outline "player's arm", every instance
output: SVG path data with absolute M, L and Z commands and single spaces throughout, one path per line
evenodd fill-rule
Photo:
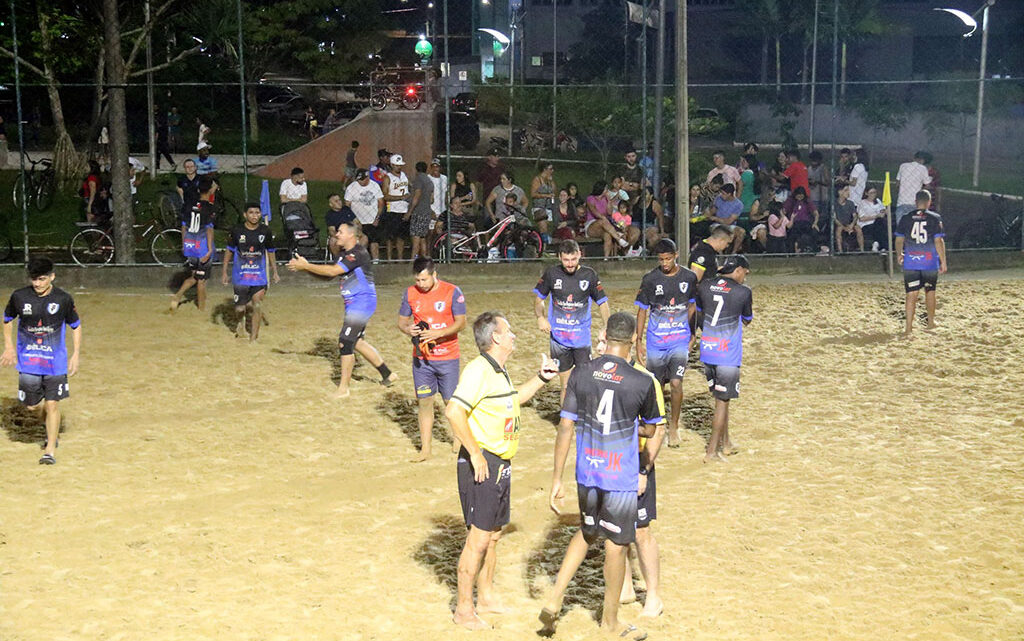
M 548 281 L 547 271 L 541 277 L 533 291 L 535 295 L 534 302 L 534 309 L 537 320 L 538 328 L 544 332 L 550 333 L 551 329 L 550 323 L 547 317 L 547 312 L 545 304 L 547 298 L 551 291 Z
M 605 325 L 606 325 L 608 320 L 610 316 L 610 307 L 606 299 L 598 304 L 598 311 Z
M 895 234 L 895 247 L 894 249 L 897 256 L 898 263 L 902 266 L 904 261 L 903 250 L 904 252 L 904 237 L 900 234 Z M 943 254 L 944 256 L 944 249 Z
M 635 345 L 637 360 L 641 365 L 646 366 L 646 351 L 644 343 L 649 313 L 648 307 L 640 305 L 638 301 L 637 305 L 636 332 L 637 337 Z
M 287 268 L 291 271 L 305 271 L 315 275 L 327 277 L 334 277 L 342 275 L 350 271 L 347 267 L 341 264 L 313 264 L 300 255 L 292 258 L 287 264 Z
M 705 268 L 701 265 L 693 261 L 691 256 L 691 262 L 689 267 L 695 274 L 699 283 L 701 281 L 705 272 Z
M 520 404 L 524 404 L 530 401 L 537 392 L 558 375 L 558 367 L 553 360 L 549 359 L 546 354 L 541 354 L 542 360 L 540 369 L 537 374 L 522 384 L 517 388 Z
M 552 484 L 549 500 L 549 508 L 557 514 L 562 514 L 556 502 L 564 497 L 564 491 L 562 487 L 562 478 L 566 462 L 571 445 L 576 420 L 567 416 L 564 410 L 557 431 L 554 452 L 554 462 Z
M 68 363 L 68 375 L 73 376 L 77 373 L 79 364 L 79 358 L 82 339 L 82 328 L 80 323 L 75 326 L 71 329 L 72 343 L 72 351 Z
M 9 314 L 5 314 L 3 327 L 4 343 L 4 349 L 2 355 L 0 355 L 0 365 L 5 366 L 12 366 L 16 361 L 16 355 L 15 344 L 13 338 L 13 324 L 16 317 Z M 8 310 L 12 307 L 9 304 Z
M 233 257 L 234 252 L 232 246 L 227 246 L 223 255 L 222 270 L 222 285 L 230 285 L 229 271 L 229 267 Z
M 946 250 L 944 236 L 936 236 L 934 240 L 936 249 L 939 255 L 940 261 L 940 266 L 939 273 L 944 275 L 947 271 Z
M 413 319 L 411 315 L 402 315 L 400 314 L 398 318 L 397 325 L 400 331 L 405 334 L 411 336 L 415 335 L 413 331 L 414 328 L 418 330 L 415 323 L 413 323 Z
M 214 226 L 211 222 L 206 228 L 205 233 L 206 231 L 208 251 L 204 256 L 202 262 L 205 262 L 211 258 L 213 254 L 215 248 L 214 239 Z
M 272 235 L 269 240 L 271 241 L 270 246 L 266 251 L 266 256 L 271 277 L 275 283 L 280 282 L 280 277 L 278 271 L 276 256 L 276 250 L 273 246 Z

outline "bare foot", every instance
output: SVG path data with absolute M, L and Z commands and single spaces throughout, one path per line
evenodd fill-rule
M 723 445 L 720 451 L 722 455 L 727 456 L 731 456 L 740 453 L 740 448 L 735 445 L 731 443 Z
M 938 325 L 933 322 L 928 324 L 925 328 L 926 331 L 934 330 L 938 328 Z
M 640 616 L 647 618 L 655 618 L 661 616 L 664 610 L 664 605 L 660 598 L 656 597 L 652 598 L 648 597 L 645 602 L 644 607 Z
M 498 614 L 503 614 L 509 611 L 500 600 L 496 598 L 488 599 L 480 599 L 478 596 L 477 603 L 477 610 L 479 613 Z
M 417 463 L 426 461 L 431 458 L 431 451 L 422 451 L 417 455 L 409 460 L 411 463 Z
M 340 388 L 335 392 L 335 397 L 339 399 L 346 398 L 350 396 L 350 390 L 347 388 L 344 389 Z
M 704 463 L 715 462 L 725 462 L 726 460 L 718 451 L 713 453 L 706 454 L 703 460 Z
M 912 332 L 911 330 L 907 330 L 900 335 L 900 339 L 907 340 L 911 339 L 912 337 Z
M 180 301 L 172 297 L 169 307 L 169 311 L 173 313 L 174 312 L 175 312 L 180 305 Z
M 668 431 L 667 436 L 667 441 L 668 446 L 672 448 L 676 448 L 680 447 L 681 443 L 681 437 L 680 432 L 678 427 Z
M 488 630 L 493 628 L 483 620 L 474 612 L 470 615 L 466 616 L 457 614 L 453 615 L 453 622 L 458 625 L 470 630 Z

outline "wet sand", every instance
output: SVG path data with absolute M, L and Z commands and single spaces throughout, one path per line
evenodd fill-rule
M 438 442 L 433 461 L 410 465 L 418 441 L 407 341 L 393 328 L 401 292 L 387 287 L 367 335 L 403 380 L 386 390 L 372 367 L 358 363 L 352 398 L 335 401 L 340 302 L 332 285 L 277 285 L 266 299 L 271 323 L 256 346 L 232 338 L 219 316 L 230 290 L 215 286 L 207 313 L 186 306 L 173 316 L 163 313 L 168 297 L 155 290 L 73 292 L 85 324 L 82 373 L 73 380 L 56 467 L 37 466 L 43 432 L 16 409 L 16 374 L 7 369 L 0 376 L 4 436 L 0 441 L 0 636 L 4 641 L 94 639 L 244 640 L 470 638 L 450 624 L 457 559 L 463 536 L 452 455 Z M 724 465 L 700 463 L 712 407 L 701 372 L 686 372 L 684 448 L 664 451 L 658 465 L 659 517 L 654 531 L 661 545 L 664 617 L 644 624 L 653 639 L 964 639 L 1017 639 L 1024 633 L 1024 457 L 1022 280 L 951 280 L 940 285 L 939 330 L 901 342 L 903 296 L 897 282 L 796 284 L 755 280 L 755 321 L 747 330 L 741 397 L 731 405 L 732 435 L 743 451 Z M 547 508 L 557 394 L 554 383 L 524 410 L 523 442 L 514 464 L 512 523 L 500 546 L 497 584 L 511 610 L 477 639 L 533 639 L 538 611 L 577 522 L 572 490 L 561 522 Z M 489 308 L 505 309 L 520 339 L 510 370 L 516 382 L 531 375 L 547 342 L 535 331 L 531 284 L 482 282 L 465 286 L 471 316 Z M 595 552 L 576 577 L 556 639 L 594 639 L 601 593 L 600 554 Z M 636 282 L 609 281 L 613 310 L 631 309 Z M 636 621 L 640 605 L 624 606 L 622 618 Z M 477 352 L 465 332 L 463 364 Z

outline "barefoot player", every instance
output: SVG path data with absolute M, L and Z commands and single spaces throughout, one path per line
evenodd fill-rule
M 936 287 L 939 274 L 944 274 L 947 270 L 943 223 L 940 216 L 928 209 L 931 203 L 931 193 L 921 189 L 916 196 L 916 209 L 900 219 L 895 234 L 895 248 L 899 262 L 903 266 L 906 297 L 906 323 L 904 336 L 911 336 L 919 289 L 924 289 L 927 314 L 927 329 L 935 329 Z
M 632 367 L 628 361 L 631 347 L 636 341 L 636 322 L 629 313 L 619 312 L 609 316 L 606 329 L 606 354 L 576 367 L 569 379 L 555 446 L 555 462 L 549 505 L 559 515 L 558 501 L 564 496 L 561 480 L 574 429 L 578 427 L 576 442 L 576 477 L 581 526 L 570 542 L 551 593 L 539 617 L 546 629 L 552 631 L 561 610 L 564 595 L 576 571 L 586 556 L 590 544 L 604 537 L 605 559 L 604 566 L 605 588 L 601 624 L 610 635 L 625 639 L 644 639 L 647 635 L 635 626 L 618 621 L 618 610 L 624 575 L 626 549 L 636 540 L 637 497 L 646 491 L 647 476 L 640 474 L 639 436 L 654 436 L 656 425 L 664 420 L 658 409 L 656 383 L 651 376 Z
M 576 241 L 570 239 L 561 241 L 558 249 L 560 265 L 552 265 L 545 270 L 533 291 L 536 295 L 534 306 L 539 329 L 550 335 L 550 358 L 557 360 L 561 382 L 561 398 L 564 399 L 566 384 L 573 367 L 590 361 L 592 303 L 596 304 L 603 320 L 607 321 L 610 313 L 607 298 L 597 272 L 591 268 L 580 265 L 581 251 Z M 545 310 L 545 301 L 550 295 L 551 305 Z
M 707 447 L 704 462 L 723 461 L 722 455 L 730 455 L 737 451 L 730 439 L 728 429 L 729 401 L 738 397 L 742 348 L 743 327 L 752 321 L 752 291 L 743 284 L 749 272 L 749 263 L 741 253 L 727 259 L 714 278 L 704 278 L 698 287 L 697 308 L 703 311 L 703 325 L 700 346 L 700 353 L 709 387 L 715 403 L 711 434 Z
M 415 284 L 406 289 L 399 312 L 398 328 L 413 339 L 413 383 L 418 403 L 418 421 L 421 438 L 421 450 L 414 463 L 430 459 L 434 416 L 434 400 L 438 391 L 446 404 L 451 399 L 459 380 L 459 349 L 458 334 L 466 325 L 466 309 L 465 298 L 459 287 L 438 279 L 432 258 L 420 256 L 413 261 Z M 459 447 L 456 439 L 454 447 Z
M 457 603 L 453 618 L 454 623 L 473 630 L 491 628 L 477 613 L 499 613 L 505 610 L 493 587 L 497 545 L 503 527 L 510 521 L 511 460 L 518 449 L 520 425 L 520 405 L 528 401 L 557 374 L 557 367 L 543 355 L 540 372 L 516 389 L 505 367 L 515 347 L 515 337 L 507 320 L 500 312 L 485 312 L 476 318 L 473 325 L 474 339 L 481 353 L 464 368 L 459 383 L 445 411 L 456 437 L 461 443 L 457 466 L 459 493 L 468 534 L 457 566 Z M 477 604 L 472 603 L 474 582 L 477 589 Z
M 0 365 L 7 366 L 16 364 L 19 375 L 19 401 L 45 420 L 46 442 L 40 464 L 54 465 L 61 420 L 61 414 L 58 403 L 69 396 L 68 377 L 77 374 L 82 333 L 79 317 L 71 294 L 52 286 L 55 278 L 52 260 L 42 257 L 34 257 L 29 260 L 27 268 L 31 285 L 17 290 L 11 295 L 4 314 L 4 350 L 0 359 Z M 72 328 L 72 354 L 68 356 L 65 341 L 65 325 Z M 12 324 L 18 318 L 17 342 L 13 339 Z
M 259 203 L 247 203 L 244 215 L 244 223 L 236 226 L 231 230 L 222 266 L 222 284 L 227 285 L 233 283 L 233 300 L 238 321 L 234 334 L 239 337 L 244 329 L 246 312 L 251 313 L 249 342 L 255 342 L 258 338 L 262 315 L 262 303 L 267 291 L 269 271 L 274 282 L 280 281 L 275 258 L 275 245 L 271 231 L 267 225 L 261 221 L 262 213 Z M 229 281 L 229 267 L 234 257 L 234 267 Z
M 690 327 L 695 310 L 694 301 L 697 285 L 697 276 L 677 263 L 678 253 L 675 243 L 669 239 L 661 239 L 652 250 L 658 259 L 659 265 L 644 276 L 636 299 L 638 336 L 636 346 L 637 360 L 651 372 L 661 385 L 669 384 L 671 396 L 671 418 L 668 431 L 668 445 L 677 448 L 680 442 L 679 421 L 683 396 L 682 380 L 688 361 L 691 336 Z
M 200 177 L 198 186 L 200 197 L 185 214 L 182 224 L 183 250 L 189 275 L 173 297 L 169 307 L 172 312 L 176 310 L 186 292 L 194 285 L 197 289 L 197 305 L 200 311 L 205 310 L 206 292 L 206 282 L 208 278 L 215 246 L 214 241 L 214 228 L 215 212 L 213 200 L 217 187 L 212 176 L 205 175 Z
M 372 274 L 371 260 L 366 248 L 357 242 L 361 233 L 360 224 L 355 220 L 339 224 L 335 237 L 336 244 L 343 252 L 335 265 L 310 264 L 304 257 L 297 255 L 290 260 L 287 266 L 290 271 L 305 271 L 315 275 L 332 278 L 341 275 L 340 289 L 345 305 L 344 323 L 339 334 L 339 344 L 341 367 L 341 378 L 337 392 L 339 399 L 350 395 L 349 385 L 357 351 L 380 372 L 383 385 L 390 386 L 396 379 L 377 350 L 363 338 L 366 326 L 376 309 L 377 296 Z

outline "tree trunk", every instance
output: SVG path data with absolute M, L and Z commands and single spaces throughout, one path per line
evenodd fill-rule
M 105 49 L 108 87 L 109 129 L 115 251 L 116 262 L 120 264 L 134 264 L 133 214 L 128 160 L 129 154 L 129 144 L 126 118 L 125 85 L 126 77 L 121 47 L 120 21 L 118 11 L 117 0 L 103 0 L 103 12 L 105 39 Z
M 67 130 L 56 75 L 50 62 L 53 55 L 53 44 L 48 27 L 49 17 L 41 8 L 38 13 L 40 33 L 40 46 L 43 53 L 43 73 L 50 105 L 56 141 L 53 152 L 53 165 L 58 181 L 62 188 L 67 188 L 75 182 L 82 169 L 82 161 Z
M 248 112 L 249 128 L 249 134 L 250 140 L 254 142 L 259 140 L 258 105 L 255 90 L 255 85 L 251 83 L 247 83 L 246 88 L 246 100 Z
M 769 54 L 768 49 L 768 35 L 764 33 L 762 40 L 761 64 L 760 75 L 760 83 L 763 85 L 767 85 L 768 73 L 768 58 Z
M 776 87 L 776 93 L 778 96 L 781 92 L 781 48 L 779 36 L 776 36 L 775 41 L 775 65 Z
M 847 72 L 847 43 L 844 39 L 841 46 L 841 64 L 840 87 L 840 103 L 841 105 L 845 104 Z

